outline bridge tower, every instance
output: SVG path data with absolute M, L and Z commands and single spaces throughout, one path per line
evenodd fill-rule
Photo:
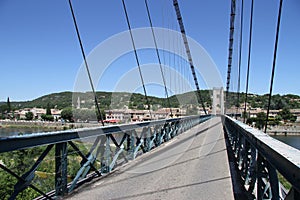
M 215 88 L 214 86 L 213 91 L 213 95 L 212 110 L 212 114 L 224 114 L 224 92 L 223 87 L 219 88 Z

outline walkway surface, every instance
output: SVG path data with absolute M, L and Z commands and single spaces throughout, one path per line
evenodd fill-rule
M 73 193 L 68 199 L 80 200 L 93 199 L 113 199 L 117 200 L 130 199 L 199 199 L 207 200 L 226 199 L 234 199 L 233 190 L 226 147 L 222 125 L 220 118 L 214 118 L 203 123 L 180 135 L 156 149 L 119 168 L 106 177 L 82 187 Z

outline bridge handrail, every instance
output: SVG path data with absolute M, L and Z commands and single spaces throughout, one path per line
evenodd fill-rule
M 294 188 L 298 191 L 300 191 L 300 150 L 292 147 L 280 141 L 273 138 L 261 131 L 251 127 L 243 123 L 228 116 L 223 116 L 223 122 L 225 126 L 226 132 L 231 132 L 230 135 L 234 131 L 230 131 L 229 129 L 237 131 L 236 133 L 242 134 L 251 145 L 253 147 L 269 162 L 272 166 L 284 176 L 286 180 L 290 182 Z M 235 146 L 239 145 L 236 142 Z
M 46 147 L 28 171 L 21 175 L 14 173 L 15 169 L 11 170 L 12 165 L 5 166 L 5 163 L 0 163 L 0 168 L 18 180 L 14 186 L 14 190 L 10 197 L 12 199 L 16 198 L 18 194 L 27 188 L 30 187 L 43 196 L 38 199 L 51 199 L 66 195 L 85 182 L 108 173 L 116 167 L 136 158 L 140 154 L 148 152 L 196 125 L 210 119 L 212 115 L 204 115 L 202 116 L 193 116 L 151 121 L 132 124 L 105 126 L 106 127 L 86 128 L 72 130 L 52 132 L 0 138 L 0 153 L 31 148 L 41 146 Z M 47 156 L 54 157 L 54 163 L 53 174 L 55 174 L 54 181 L 55 190 L 45 193 L 32 184 L 37 170 Z M 80 158 L 74 162 L 79 162 L 79 168 L 72 172 L 72 180 L 68 184 L 68 157 L 73 154 Z M 88 145 L 83 148 L 79 140 L 83 139 L 82 142 L 88 142 Z M 73 150 L 70 155 L 68 149 Z M 42 184 L 38 180 L 36 184 Z M 54 150 L 51 155 L 50 150 Z
M 25 135 L 6 137 L 0 137 L 0 153 L 5 152 L 23 149 L 40 146 L 47 144 L 55 144 L 63 142 L 66 142 L 78 139 L 84 139 L 89 137 L 93 137 L 101 135 L 112 134 L 133 130 L 139 128 L 154 126 L 159 125 L 163 125 L 166 123 L 175 122 L 177 121 L 192 120 L 200 117 L 198 116 L 186 116 L 188 117 L 174 118 L 144 122 L 135 123 L 131 124 L 115 125 L 106 126 L 102 127 L 82 128 L 69 130 L 50 132 L 36 133 Z M 211 115 L 202 115 L 201 118 L 209 117 Z

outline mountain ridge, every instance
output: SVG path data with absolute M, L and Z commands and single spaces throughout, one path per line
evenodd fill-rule
M 29 108 L 36 107 L 45 109 L 49 103 L 51 107 L 61 109 L 77 105 L 79 100 L 81 105 L 88 108 L 94 106 L 93 94 L 90 92 L 83 93 L 79 92 L 64 91 L 62 92 L 52 93 L 27 101 L 11 101 L 12 107 L 16 109 Z M 97 97 L 102 109 L 121 108 L 126 105 L 131 108 L 143 109 L 144 105 L 147 103 L 144 95 L 139 93 L 117 92 L 96 91 Z M 272 96 L 271 109 L 280 109 L 284 107 L 296 108 L 300 108 L 300 96 L 293 94 L 288 94 L 282 95 L 276 94 Z M 183 104 L 191 104 L 196 105 L 197 103 L 195 90 L 189 92 L 170 96 L 169 100 L 170 100 L 171 107 L 177 107 Z M 267 104 L 268 94 L 261 95 L 255 94 L 248 94 L 248 102 L 253 108 L 258 107 L 265 108 Z M 152 96 L 148 96 L 151 105 L 159 105 L 162 107 L 169 107 L 168 103 L 165 98 Z M 211 97 L 212 91 L 208 90 L 201 90 L 201 93 L 206 106 L 211 106 Z M 236 105 L 237 101 L 237 93 L 233 92 L 229 92 L 229 96 L 230 100 L 229 105 L 230 107 Z M 240 93 L 240 99 L 239 104 L 243 103 L 245 99 L 244 93 Z M 0 102 L 0 105 L 6 105 L 6 102 Z

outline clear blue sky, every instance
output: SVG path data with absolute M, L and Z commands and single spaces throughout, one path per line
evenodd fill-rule
M 5 101 L 9 96 L 11 101 L 24 100 L 30 100 L 52 92 L 72 91 L 75 79 L 82 59 L 67 0 L 0 0 L 0 101 Z M 181 10 L 187 34 L 201 44 L 208 52 L 216 64 L 222 76 L 225 85 L 226 78 L 228 49 L 230 1 L 211 0 L 207 1 L 199 0 L 187 1 L 179 0 Z M 277 66 L 275 78 L 274 93 L 286 94 L 291 93 L 300 95 L 300 15 L 300 0 L 285 0 L 284 2 L 278 54 Z M 278 8 L 279 0 L 256 0 L 254 11 L 253 41 L 249 92 L 263 94 L 268 92 L 269 85 Z M 113 35 L 128 30 L 122 8 L 121 0 L 107 1 L 90 0 L 86 1 L 78 0 L 73 0 L 73 4 L 86 53 L 90 53 L 98 44 Z M 154 26 L 178 29 L 171 0 L 149 0 L 149 5 L 151 12 Z M 133 28 L 146 27 L 148 24 L 144 1 L 140 0 L 126 0 L 130 20 Z M 241 89 L 245 89 L 246 62 L 248 39 L 248 29 L 250 1 L 245 1 L 245 15 Z M 233 66 L 233 82 L 231 88 L 236 88 L 236 66 Z M 97 86 L 97 90 L 110 90 L 109 86 Z

